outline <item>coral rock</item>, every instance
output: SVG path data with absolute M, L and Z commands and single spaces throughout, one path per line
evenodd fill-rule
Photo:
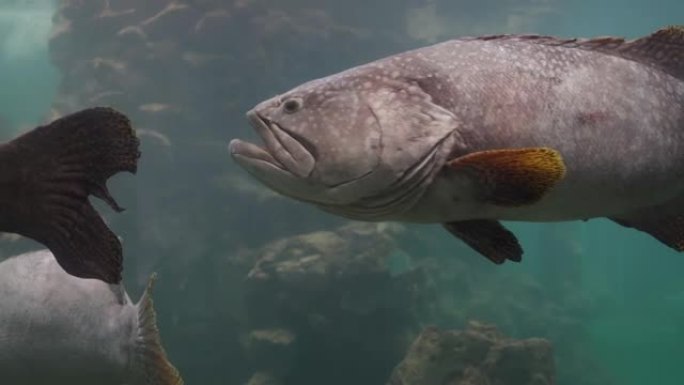
M 472 321 L 466 331 L 442 331 L 435 327 L 427 327 L 415 341 L 404 359 L 395 369 L 387 385 L 555 385 L 555 370 L 551 343 L 543 339 L 514 340 L 506 338 L 493 327 Z

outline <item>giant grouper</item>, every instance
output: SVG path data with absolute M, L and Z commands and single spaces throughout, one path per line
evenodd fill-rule
M 504 227 L 500 220 L 541 222 L 579 220 L 606 217 L 624 226 L 644 231 L 675 250 L 684 251 L 684 27 L 672 26 L 634 40 L 611 37 L 568 39 L 535 35 L 503 35 L 462 38 L 394 55 L 304 84 L 261 103 L 247 113 L 248 119 L 265 143 L 265 147 L 233 139 L 229 147 L 233 158 L 257 179 L 279 193 L 348 218 L 370 221 L 391 220 L 443 224 L 451 233 L 494 262 L 520 261 L 523 252 L 514 234 Z

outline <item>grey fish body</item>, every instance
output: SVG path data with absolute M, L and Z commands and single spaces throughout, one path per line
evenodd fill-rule
M 419 204 L 408 211 L 404 219 L 432 222 L 482 218 L 533 221 L 571 220 L 613 216 L 673 199 L 684 192 L 684 82 L 656 67 L 596 51 L 531 44 L 523 39 L 453 41 L 415 52 L 417 66 L 433 69 L 439 81 L 425 83 L 433 100 L 453 113 L 459 122 L 459 128 L 455 129 L 451 157 L 488 149 L 546 146 L 559 151 L 567 168 L 566 177 L 538 202 L 531 206 L 505 207 L 479 202 L 476 196 L 469 200 L 462 186 L 469 181 L 456 178 L 445 169 L 439 174 Z M 465 196 L 458 204 L 452 198 Z
M 558 221 L 607 217 L 625 226 L 645 231 L 676 250 L 684 250 L 684 136 L 684 27 L 669 27 L 632 42 L 618 38 L 576 39 L 568 40 L 539 36 L 494 36 L 454 40 L 402 53 L 304 84 L 256 106 L 247 116 L 266 144 L 264 148 L 235 139 L 229 149 L 237 162 L 262 182 L 278 192 L 348 218 L 371 221 L 394 220 L 444 224 L 447 229 L 493 261 L 520 260 L 522 251 L 514 235 L 497 220 Z
M 12 257 L 0 263 L 0 369 L 4 383 L 15 385 L 32 385 L 58 382 L 76 385 L 96 384 L 109 385 L 145 385 L 150 384 L 179 385 L 183 383 L 175 368 L 168 362 L 160 343 L 149 291 L 145 292 L 139 304 L 133 304 L 122 286 L 107 284 L 99 280 L 78 278 L 65 273 L 48 250 L 44 250 Z

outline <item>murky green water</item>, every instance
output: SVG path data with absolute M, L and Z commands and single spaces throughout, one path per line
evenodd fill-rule
M 0 78 L 2 86 L 0 90 L 0 104 L 2 108 L 0 115 L 3 123 L 3 134 L 6 135 L 25 125 L 32 125 L 46 114 L 51 106 L 60 77 L 58 71 L 51 65 L 46 46 L 52 30 L 52 9 L 39 3 L 28 5 L 0 6 L 0 53 Z
M 278 198 L 254 182 L 232 163 L 225 146 L 232 137 L 255 138 L 242 114 L 252 105 L 301 82 L 406 49 L 461 35 L 528 32 L 566 36 L 620 35 L 637 38 L 667 24 L 684 23 L 684 2 L 676 0 L 649 1 L 572 1 L 568 0 L 408 1 L 184 1 L 193 12 L 180 14 L 163 26 L 152 18 L 170 2 L 95 1 L 79 8 L 79 1 L 19 1 L 0 5 L 0 116 L 2 140 L 47 120 L 53 108 L 62 113 L 97 104 L 112 105 L 131 116 L 141 135 L 143 155 L 138 175 L 115 176 L 110 185 L 128 211 L 120 215 L 106 214 L 114 230 L 124 238 L 127 287 L 137 295 L 151 271 L 161 272 L 156 296 L 161 328 L 170 355 L 190 384 L 244 384 L 259 366 L 246 352 L 244 337 L 255 325 L 254 307 L 244 280 L 253 263 L 254 251 L 276 239 L 336 227 L 347 223 L 303 204 Z M 559 384 L 679 385 L 684 383 L 684 280 L 684 257 L 645 235 L 601 219 L 583 223 L 559 224 L 509 224 L 526 249 L 524 263 L 493 266 L 435 226 L 408 226 L 408 235 L 399 236 L 394 268 L 401 272 L 410 266 L 438 265 L 426 271 L 432 284 L 431 311 L 417 309 L 416 321 L 396 321 L 415 333 L 427 322 L 458 329 L 471 317 L 493 323 L 512 337 L 546 337 L 554 343 Z M 333 345 L 318 351 L 316 338 L 308 336 L 283 376 L 285 384 L 344 383 L 381 384 L 403 353 L 395 337 L 373 340 L 373 328 L 387 328 L 393 318 L 363 318 L 345 319 L 341 316 L 332 323 L 340 335 L 353 330 L 368 333 L 366 343 Z M 72 30 L 49 49 L 53 14 L 62 6 L 77 8 L 68 17 L 88 19 L 108 8 L 117 15 L 99 23 L 72 23 Z M 120 37 L 122 28 L 144 25 L 145 42 Z M 324 306 L 307 303 L 309 314 L 279 314 L 283 321 L 314 316 Z M 5 252 L 35 247 L 34 243 L 19 247 L 4 242 L 0 247 Z M 374 356 L 389 357 L 376 365 L 365 358 Z M 112 60 L 97 67 L 95 58 Z

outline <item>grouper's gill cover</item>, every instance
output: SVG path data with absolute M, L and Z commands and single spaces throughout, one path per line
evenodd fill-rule
M 268 151 L 239 140 L 232 140 L 230 147 L 234 158 L 254 176 L 273 189 L 288 196 L 320 205 L 324 209 L 346 216 L 367 219 L 377 219 L 400 211 L 415 201 L 431 176 L 437 171 L 435 164 L 441 164 L 450 149 L 443 143 L 457 127 L 455 116 L 432 101 L 432 97 L 419 83 L 406 76 L 403 61 L 398 59 L 392 62 L 354 68 L 334 76 L 305 83 L 289 92 L 261 103 L 248 113 L 249 119 L 264 141 Z

